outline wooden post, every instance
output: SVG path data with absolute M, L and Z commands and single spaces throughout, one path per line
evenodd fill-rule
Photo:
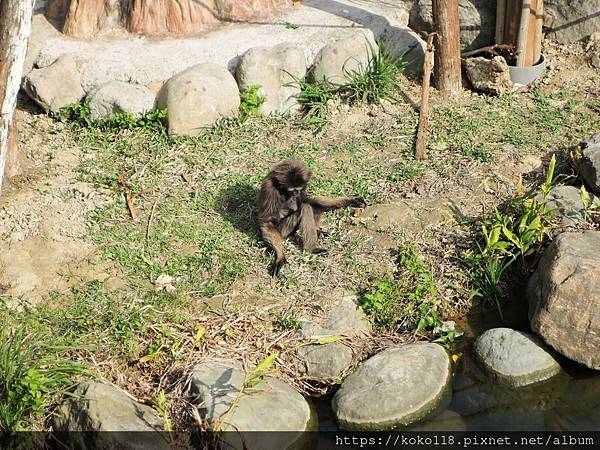
M 430 79 L 433 63 L 435 49 L 433 44 L 433 40 L 436 34 L 434 31 L 428 35 L 426 52 L 424 60 L 424 64 L 420 112 L 416 143 L 415 155 L 415 159 L 422 160 L 429 158 L 426 152 L 425 135 L 428 123 L 429 103 Z
M 437 89 L 444 93 L 449 94 L 456 93 L 462 89 L 461 74 L 460 37 L 458 0 L 432 0 L 433 21 L 434 31 L 438 32 L 438 36 L 435 54 L 434 75 Z
M 520 14 L 520 22 L 518 31 L 517 44 L 517 66 L 522 68 L 525 64 L 525 61 L 527 44 L 528 32 L 530 16 L 531 4 L 530 0 L 522 0 L 522 8 Z
M 17 97 L 20 86 L 23 67 L 27 49 L 27 44 L 31 29 L 31 23 L 33 8 L 33 0 L 0 0 L 0 190 L 1 190 L 5 167 L 8 156 L 9 144 L 9 130 L 11 125 Z

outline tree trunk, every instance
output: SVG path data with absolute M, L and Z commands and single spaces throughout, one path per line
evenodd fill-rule
M 461 73 L 460 44 L 460 35 L 458 5 L 458 0 L 432 0 L 432 6 L 434 31 L 438 32 L 438 37 L 435 54 L 434 71 L 434 76 L 437 89 L 445 93 L 451 94 L 462 90 Z
M 23 67 L 27 49 L 27 44 L 31 29 L 31 23 L 33 7 L 33 0 L 0 0 L 0 190 L 1 190 L 6 162 L 8 158 L 9 142 L 9 132 L 16 103 L 17 96 L 20 86 Z

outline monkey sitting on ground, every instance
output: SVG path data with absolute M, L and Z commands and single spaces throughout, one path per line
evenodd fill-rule
M 262 183 L 259 198 L 259 221 L 261 233 L 264 239 L 275 252 L 275 260 L 270 270 L 271 276 L 279 276 L 282 267 L 286 261 L 283 249 L 283 243 L 285 239 L 299 231 L 301 236 L 304 250 L 314 253 L 323 253 L 327 251 L 318 245 L 317 240 L 320 229 L 320 217 L 323 212 L 345 207 L 365 207 L 366 203 L 362 197 L 339 197 L 335 198 L 319 197 L 308 197 L 307 188 L 311 175 L 304 163 L 297 160 L 285 160 L 273 167 Z

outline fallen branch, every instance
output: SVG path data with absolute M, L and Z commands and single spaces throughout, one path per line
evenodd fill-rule
M 134 207 L 133 202 L 133 197 L 131 193 L 130 188 L 124 174 L 122 172 L 119 176 L 118 184 L 122 187 L 126 202 L 131 218 L 135 221 L 137 217 L 137 213 Z
M 430 80 L 433 64 L 434 50 L 433 40 L 437 33 L 433 32 L 428 34 L 426 53 L 425 52 L 424 63 L 421 103 L 418 129 L 417 134 L 415 157 L 418 160 L 423 160 L 428 158 L 426 151 L 425 140 L 425 135 L 428 123 L 429 109 L 429 102 Z

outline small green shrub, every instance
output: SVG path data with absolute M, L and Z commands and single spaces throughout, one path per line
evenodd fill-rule
M 75 123 L 80 126 L 88 128 L 97 128 L 103 131 L 140 128 L 144 128 L 158 131 L 164 129 L 164 121 L 167 116 L 167 109 L 158 109 L 147 112 L 141 115 L 137 115 L 127 112 L 120 112 L 108 118 L 99 120 L 92 120 L 89 102 L 83 100 L 83 102 L 71 104 L 66 106 L 61 109 L 58 115 L 59 119 Z
M 524 257 L 534 253 L 538 253 L 553 229 L 552 218 L 553 212 L 546 207 L 546 199 L 554 184 L 554 172 L 556 161 L 554 155 L 550 162 L 546 179 L 538 189 L 533 189 L 523 194 L 520 180 L 516 195 L 509 203 L 507 211 L 503 212 L 496 209 L 493 215 L 485 219 L 481 227 L 481 238 L 476 252 L 464 252 L 462 256 L 469 269 L 468 273 L 474 287 L 473 296 L 495 301 L 501 314 L 499 300 L 502 295 L 500 291 L 501 282 L 516 262 L 524 262 Z
M 261 89 L 261 85 L 252 85 L 247 87 L 240 92 L 240 100 L 241 98 L 240 108 L 241 118 L 245 119 L 249 117 L 255 117 L 259 116 L 259 109 L 262 104 L 266 101 L 266 97 L 259 94 L 259 90 Z
M 301 80 L 296 80 L 300 88 L 300 92 L 297 97 L 298 102 L 304 115 L 303 122 L 312 125 L 323 125 L 327 123 L 328 119 L 327 102 L 337 97 L 337 87 L 331 83 L 324 81 L 313 83 L 306 78 Z
M 395 331 L 403 329 L 409 329 L 419 332 L 423 330 L 437 327 L 442 324 L 437 312 L 437 288 L 429 269 L 412 246 L 404 246 L 399 249 L 398 262 L 398 271 L 395 276 L 389 275 L 383 279 L 373 281 L 360 297 L 360 303 L 364 310 L 372 319 L 376 328 L 382 331 Z

